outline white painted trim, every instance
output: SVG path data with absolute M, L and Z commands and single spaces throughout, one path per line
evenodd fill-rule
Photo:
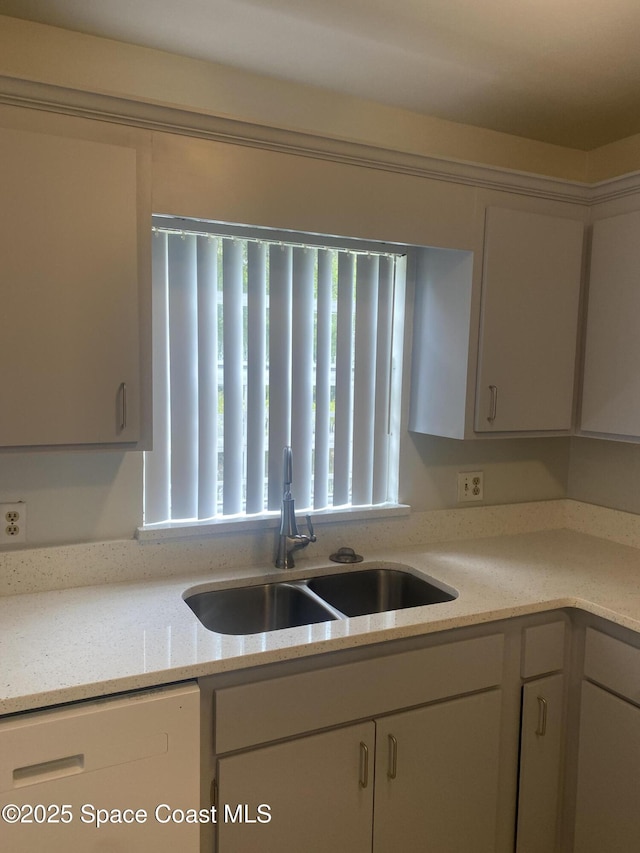
M 602 203 L 620 198 L 636 193 L 640 188 L 640 171 L 635 171 L 624 175 L 615 177 L 589 185 L 590 191 L 590 204 Z
M 280 523 L 280 514 L 275 512 L 250 516 L 242 515 L 200 521 L 170 522 L 154 524 L 137 528 L 135 537 L 142 543 L 166 541 L 172 539 L 185 539 L 229 533 L 240 534 L 245 531 L 266 530 L 276 529 Z M 313 510 L 310 514 L 314 526 L 318 524 L 365 520 L 370 521 L 378 519 L 409 515 L 411 511 L 410 506 L 401 504 L 387 504 L 371 507 L 347 507 L 335 509 Z M 298 514 L 303 515 L 304 511 Z
M 247 122 L 180 109 L 0 76 L 0 103 L 69 114 L 165 132 L 208 139 L 337 162 L 501 191 L 512 191 L 520 194 L 585 205 L 593 202 L 593 190 L 591 184 L 498 167 L 405 152 L 387 148 Z M 604 199 L 610 185 L 616 187 L 621 179 L 594 184 Z M 612 197 L 632 191 L 622 178 L 619 190 L 614 189 Z M 640 189 L 640 173 L 631 180 Z

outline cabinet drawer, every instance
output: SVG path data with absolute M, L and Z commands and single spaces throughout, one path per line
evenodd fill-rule
M 220 754 L 266 742 L 373 716 L 499 685 L 502 679 L 504 637 L 501 633 L 489 636 L 421 649 L 248 684 L 220 689 L 214 692 L 215 714 L 214 734 L 215 752 Z
M 558 621 L 548 624 L 530 627 L 524 630 L 524 640 L 521 673 L 523 678 L 529 678 L 538 676 L 563 669 L 565 648 L 565 622 Z
M 584 672 L 585 677 L 618 694 L 640 705 L 640 650 L 614 638 L 588 627 L 586 632 Z

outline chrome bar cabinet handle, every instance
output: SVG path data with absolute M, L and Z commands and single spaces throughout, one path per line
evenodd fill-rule
M 537 697 L 538 703 L 538 725 L 535 734 L 540 737 L 545 736 L 547 727 L 547 717 L 548 705 L 547 700 L 540 696 Z
M 122 382 L 120 386 L 120 430 L 122 431 L 126 428 L 127 424 L 127 387 L 125 382 Z
M 498 390 L 496 385 L 489 385 L 490 395 L 491 393 L 490 402 L 490 407 L 489 414 L 486 420 L 490 423 L 493 424 L 496 418 L 497 412 L 497 406 Z
M 367 745 L 361 741 L 360 744 L 360 773 L 359 786 L 364 789 L 368 786 L 369 766 L 369 750 Z
M 397 751 L 398 745 L 396 737 L 390 734 L 388 737 L 389 747 L 389 760 L 387 776 L 390 780 L 396 779 L 397 773 Z

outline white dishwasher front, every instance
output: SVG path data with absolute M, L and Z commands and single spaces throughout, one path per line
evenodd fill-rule
M 22 853 L 44 850 L 55 853 L 108 851 L 112 853 L 195 853 L 199 850 L 200 760 L 200 703 L 198 686 L 192 682 L 22 714 L 0 719 L 0 850 Z

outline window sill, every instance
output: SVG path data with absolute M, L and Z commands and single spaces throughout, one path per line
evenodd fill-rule
M 251 516 L 245 515 L 217 520 L 211 519 L 199 521 L 169 522 L 154 524 L 137 528 L 136 537 L 142 543 L 159 542 L 177 539 L 188 539 L 227 533 L 241 534 L 249 531 L 275 529 L 280 525 L 280 512 Z M 364 520 L 369 521 L 375 519 L 410 515 L 411 507 L 403 504 L 386 504 L 373 507 L 349 507 L 316 511 L 310 513 L 313 525 Z M 298 519 L 306 515 L 303 511 L 297 514 Z

